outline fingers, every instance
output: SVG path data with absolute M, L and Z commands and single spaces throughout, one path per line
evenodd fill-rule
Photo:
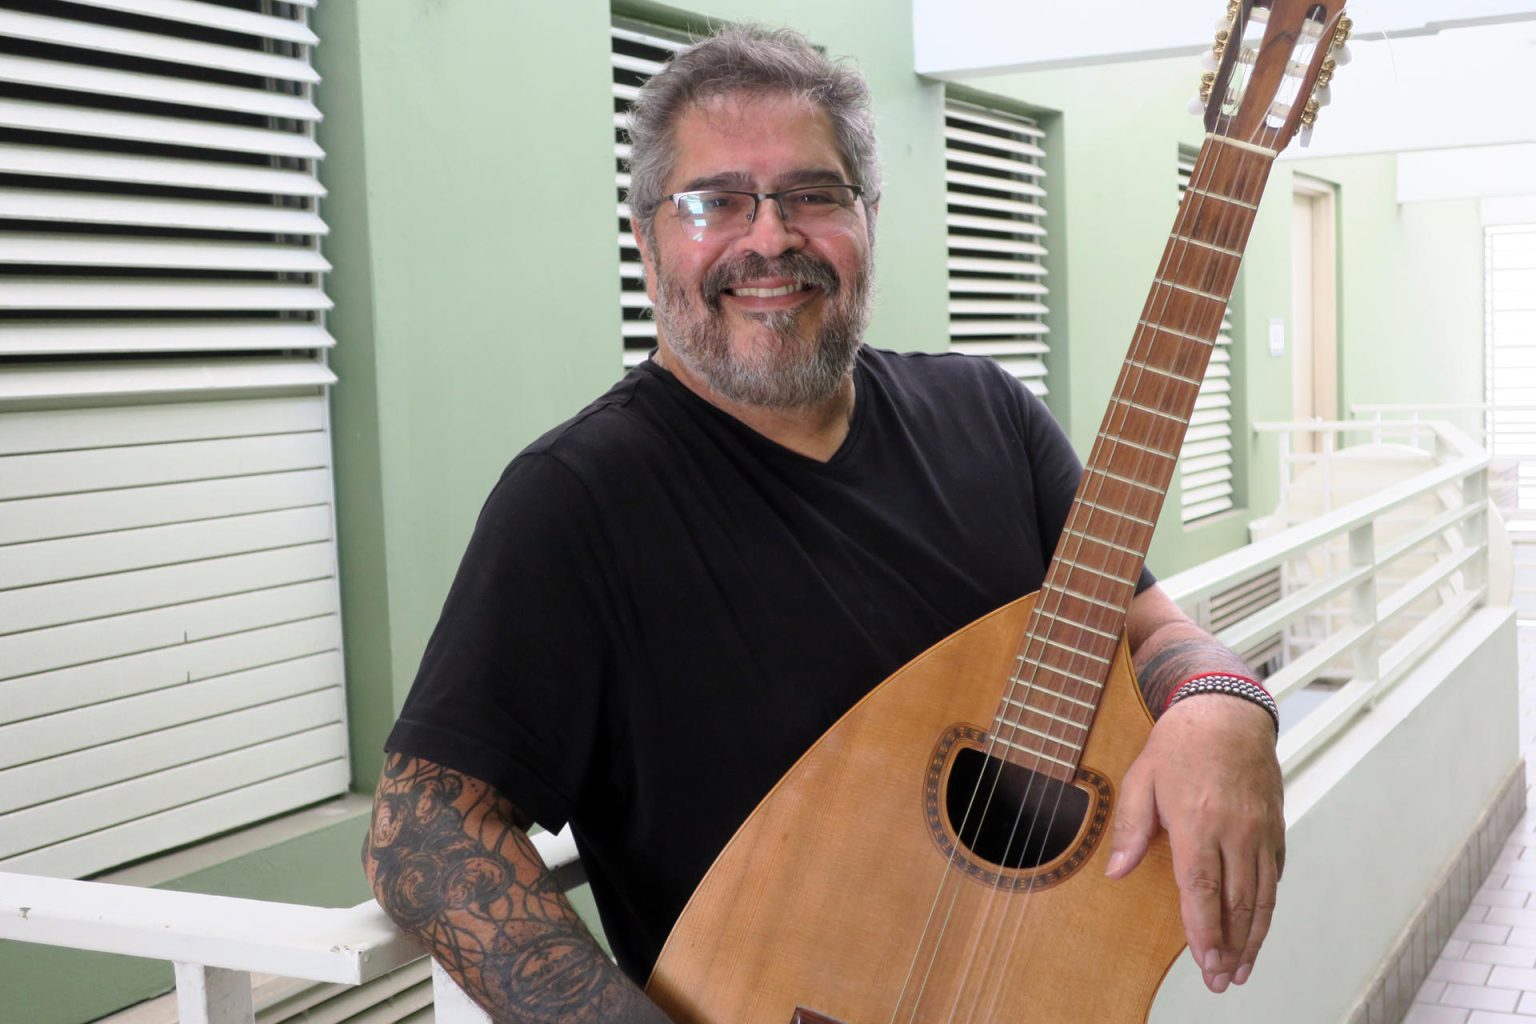
M 1153 789 L 1144 772 L 1139 774 L 1134 766 L 1125 777 L 1112 828 L 1109 859 L 1106 871 L 1107 877 L 1120 878 L 1130 873 L 1141 862 L 1158 827 Z
M 1180 840 L 1170 835 L 1175 877 L 1180 896 L 1181 915 L 1191 952 L 1202 971 L 1206 985 L 1214 992 L 1222 992 L 1229 985 L 1236 966 L 1235 957 L 1229 957 L 1223 947 L 1223 867 L 1220 847 L 1213 841 Z
M 1261 946 L 1269 931 L 1276 902 L 1278 882 L 1283 862 L 1283 851 L 1276 857 L 1261 851 L 1258 863 L 1256 894 L 1251 926 L 1239 958 L 1239 965 L 1233 977 L 1233 982 L 1240 985 L 1246 982 L 1251 972 Z

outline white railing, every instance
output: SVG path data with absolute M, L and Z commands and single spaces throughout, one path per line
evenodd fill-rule
M 1347 728 L 1353 717 L 1376 701 L 1488 597 L 1487 455 L 1463 433 L 1442 420 L 1402 425 L 1420 433 L 1430 447 L 1430 457 L 1418 474 L 1335 508 L 1324 499 L 1320 515 L 1163 581 L 1164 589 L 1187 610 L 1237 584 L 1279 567 L 1284 583 L 1281 599 L 1217 633 L 1220 641 L 1237 650 L 1251 649 L 1275 634 L 1301 635 L 1301 643 L 1289 643 L 1286 663 L 1266 681 L 1282 705 L 1311 688 L 1310 696 L 1323 698 L 1298 721 L 1289 722 L 1280 740 L 1281 763 L 1288 775 Z M 1309 430 L 1322 439 L 1313 452 L 1296 455 L 1322 469 L 1322 490 L 1328 491 L 1327 472 L 1343 472 L 1348 460 L 1335 458 L 1334 436 L 1373 430 L 1373 439 L 1394 434 L 1396 424 L 1352 423 L 1258 424 L 1260 433 L 1279 433 L 1283 440 Z
M 250 1024 L 254 1020 L 252 973 L 350 985 L 361 985 L 426 955 L 417 942 L 397 929 L 374 900 L 344 910 L 10 873 L 0 873 L 0 938 L 173 962 L 180 1024 Z M 489 1024 L 490 1019 L 434 962 L 433 994 L 437 1024 Z M 557 835 L 542 832 L 532 840 L 551 869 L 576 861 L 576 848 L 568 830 Z
M 1310 686 L 1326 681 L 1330 695 L 1280 737 L 1281 760 L 1288 774 L 1340 733 L 1487 597 L 1486 455 L 1448 423 L 1418 423 L 1434 441 L 1435 465 L 1415 477 L 1163 581 L 1164 588 L 1186 609 L 1275 567 L 1287 568 L 1342 548 L 1346 562 L 1340 570 L 1316 575 L 1217 634 L 1228 646 L 1244 651 L 1339 604 L 1345 613 L 1324 617 L 1328 628 L 1267 681 L 1283 704 Z M 397 930 L 373 901 L 348 909 L 330 909 L 0 873 L 0 938 L 172 961 L 182 1024 L 252 1024 L 251 973 L 360 985 L 424 955 L 420 947 Z M 433 964 L 435 1011 L 439 1024 L 487 1024 L 488 1018 Z M 1376 531 L 1381 520 L 1426 498 L 1439 509 L 1387 539 Z M 535 843 L 551 867 L 575 860 L 574 842 L 564 834 L 535 836 Z M 1405 579 L 1389 579 L 1387 571 L 1416 557 L 1424 564 Z

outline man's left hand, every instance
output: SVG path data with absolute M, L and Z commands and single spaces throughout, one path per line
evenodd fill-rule
M 1264 709 L 1245 700 L 1221 694 L 1199 694 L 1174 704 L 1157 722 L 1146 745 L 1124 778 L 1110 846 L 1109 877 L 1122 878 L 1139 864 L 1160 827 L 1168 832 L 1186 936 L 1208 989 L 1217 994 L 1246 981 L 1270 926 L 1285 849 L 1282 779 L 1275 753 L 1273 721 Z

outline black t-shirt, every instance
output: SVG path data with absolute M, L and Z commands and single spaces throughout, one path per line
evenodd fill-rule
M 791 764 L 857 700 L 904 663 L 959 627 L 1040 586 L 1080 473 L 1079 461 L 1044 405 L 990 360 L 954 355 L 899 355 L 865 347 L 855 365 L 855 407 L 848 437 L 831 460 L 820 463 L 777 445 L 700 398 L 651 361 L 638 367 L 579 415 L 537 440 L 511 463 L 484 508 L 387 749 L 428 759 L 483 779 L 551 831 L 569 820 L 619 965 L 642 983 L 689 895 L 724 844 Z

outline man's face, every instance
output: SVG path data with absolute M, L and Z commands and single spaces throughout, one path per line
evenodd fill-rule
M 742 404 L 778 408 L 810 407 L 830 399 L 845 382 L 867 322 L 870 302 L 871 254 L 869 226 L 862 202 L 829 231 L 823 226 L 808 235 L 785 226 L 774 203 L 763 201 L 746 233 L 725 241 L 694 239 L 669 201 L 656 213 L 654 245 L 641 245 L 650 296 L 657 309 L 659 348 L 719 395 Z M 830 119 L 816 106 L 788 95 L 720 97 L 689 109 L 678 121 L 675 132 L 677 162 L 666 185 L 666 193 L 712 188 L 762 192 L 849 180 L 836 146 Z

